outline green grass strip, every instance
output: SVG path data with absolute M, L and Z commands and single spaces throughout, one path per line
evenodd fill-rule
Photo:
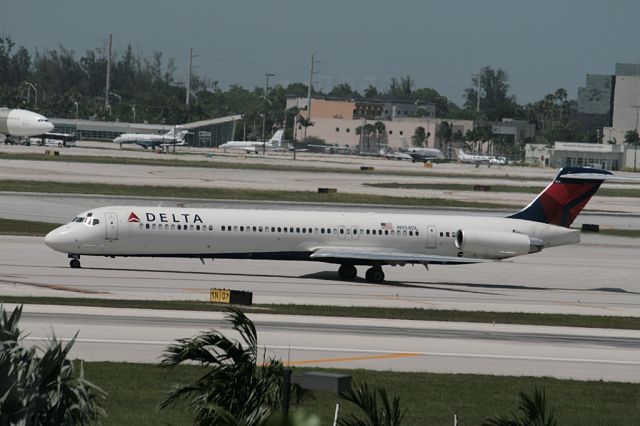
M 39 236 L 42 236 L 61 225 L 59 224 L 21 220 L 5 219 L 0 218 L 0 234 L 9 235 Z
M 460 425 L 478 425 L 492 415 L 506 415 L 517 410 L 519 392 L 531 393 L 535 387 L 545 388 L 547 402 L 554 411 L 559 424 L 570 426 L 599 425 L 637 425 L 640 408 L 640 385 L 631 383 L 563 380 L 548 378 L 492 376 L 488 375 L 385 372 L 364 370 L 344 370 L 295 367 L 294 374 L 300 374 L 306 371 L 323 371 L 351 375 L 354 382 L 366 382 L 371 386 L 385 388 L 390 397 L 399 396 L 402 409 L 408 409 L 403 425 L 453 425 L 453 415 L 457 414 Z M 100 421 L 104 425 L 130 426 L 149 425 L 193 425 L 194 415 L 185 405 L 160 411 L 158 407 L 173 384 L 193 382 L 204 373 L 203 367 L 181 366 L 171 370 L 151 364 L 85 362 L 84 367 L 85 377 L 109 393 L 104 403 L 108 415 Z M 333 392 L 316 392 L 313 399 L 306 402 L 300 407 L 321 417 L 321 425 L 331 425 L 336 403 L 341 402 L 340 418 L 357 412 L 354 407 L 338 398 Z M 293 350 L 292 360 L 298 356 Z
M 307 203 L 311 202 L 335 204 L 369 204 L 403 206 L 445 207 L 488 208 L 512 208 L 516 209 L 522 206 L 477 202 L 468 202 L 439 198 L 397 197 L 376 195 L 345 193 L 335 193 L 321 194 L 310 191 L 287 191 L 217 188 L 176 187 L 166 186 L 141 186 L 95 183 L 79 183 L 36 181 L 0 180 L 0 190 L 14 192 L 29 192 L 79 194 L 92 194 L 122 196 L 139 196 L 165 198 L 189 198 L 214 200 L 278 201 Z
M 472 191 L 474 191 L 474 184 L 444 183 L 364 183 L 365 186 L 390 189 L 407 189 L 430 190 Z M 542 186 L 527 186 L 505 185 L 489 185 L 491 192 L 508 193 L 517 193 L 538 194 L 546 187 Z M 618 197 L 627 197 L 640 198 L 640 189 L 622 188 L 603 188 L 599 189 L 597 196 Z
M 523 313 L 471 311 L 442 310 L 414 308 L 350 307 L 315 305 L 256 305 L 241 308 L 247 312 L 292 315 L 327 316 L 344 317 L 394 319 L 432 321 L 515 324 L 551 326 L 562 326 L 622 329 L 640 329 L 640 317 L 629 317 L 582 315 Z M 4 303 L 31 304 L 41 304 L 114 308 L 178 310 L 193 311 L 220 311 L 225 309 L 226 305 L 197 301 L 178 300 L 174 301 L 79 298 L 16 296 L 0 296 L 0 301 Z

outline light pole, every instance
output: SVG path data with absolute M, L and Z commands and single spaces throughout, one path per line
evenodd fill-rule
M 636 109 L 636 116 L 635 135 L 634 142 L 633 140 L 634 146 L 634 163 L 633 170 L 635 174 L 637 167 L 637 147 L 639 140 L 638 135 L 638 131 L 640 115 L 640 105 L 631 105 L 631 107 Z
M 266 80 L 265 93 L 264 97 L 265 99 L 265 111 L 263 117 L 262 135 L 263 145 L 263 154 L 265 153 L 266 147 L 264 142 L 266 142 L 265 140 L 265 136 L 266 116 L 268 111 L 267 106 L 271 104 L 268 98 L 269 78 L 275 76 L 275 74 L 271 73 L 265 73 Z
M 28 85 L 31 89 L 32 87 L 35 93 L 35 107 L 37 110 L 38 96 L 38 91 L 36 87 L 36 86 L 29 82 L 24 82 L 24 84 Z M 29 104 L 30 100 L 30 91 L 28 91 L 28 99 L 27 101 Z
M 133 117 L 133 123 L 137 122 L 136 121 L 136 111 L 135 106 L 132 106 L 131 109 L 132 109 Z

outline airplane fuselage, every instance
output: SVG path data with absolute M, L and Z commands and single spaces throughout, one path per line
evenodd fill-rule
M 19 109 L 14 109 L 0 108 L 0 134 L 23 137 L 40 135 L 51 131 L 54 127 L 52 123 L 45 117 L 39 114 L 30 111 Z
M 207 209 L 140 207 L 104 207 L 81 213 L 79 221 L 71 222 L 58 228 L 48 235 L 45 241 L 52 249 L 75 255 L 228 258 L 254 258 L 280 260 L 317 260 L 335 263 L 345 263 L 328 257 L 313 259 L 314 250 L 322 247 L 391 250 L 399 252 L 487 259 L 501 259 L 538 251 L 546 247 L 579 242 L 579 232 L 562 227 L 524 220 L 492 217 L 423 215 L 407 214 L 233 209 Z M 354 259 L 352 264 L 376 264 L 368 259 Z M 439 263 L 435 262 L 403 262 L 408 263 Z

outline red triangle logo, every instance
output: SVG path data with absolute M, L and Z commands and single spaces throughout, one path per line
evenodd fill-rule
M 137 215 L 133 212 L 131 212 L 128 218 L 128 222 L 132 222 L 139 223 L 140 221 L 140 220 Z

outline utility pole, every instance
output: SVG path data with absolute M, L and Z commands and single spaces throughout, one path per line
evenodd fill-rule
M 315 55 L 313 51 L 311 54 L 310 70 L 308 87 L 307 106 L 307 111 L 306 124 L 304 132 L 304 139 L 306 142 L 307 134 L 307 128 L 310 122 L 311 116 L 311 100 L 312 88 L 314 71 L 314 67 L 315 61 L 314 59 Z
M 192 73 L 192 65 L 193 49 L 191 46 L 189 50 L 188 63 L 188 74 L 187 78 L 186 95 L 186 106 L 188 110 L 190 103 L 190 92 Z
M 635 134 L 637 138 L 638 136 L 638 131 L 640 116 L 640 105 L 630 105 L 631 107 L 636 109 L 636 117 Z M 634 164 L 633 169 L 634 173 L 636 172 L 637 160 L 637 146 L 640 141 L 636 139 L 636 140 L 633 141 L 634 147 Z
M 264 93 L 265 103 L 265 107 L 263 117 L 262 129 L 263 151 L 263 156 L 266 152 L 266 142 L 265 135 L 266 117 L 268 110 L 268 106 L 270 103 L 268 99 L 269 78 L 276 75 L 272 73 L 265 73 L 264 75 L 266 78 L 265 95 Z
M 481 73 L 478 73 L 477 76 L 477 91 L 476 108 L 476 112 L 479 112 L 480 110 L 480 97 L 481 77 Z
M 106 79 L 105 102 L 105 107 L 110 111 L 109 99 L 110 85 L 111 70 L 112 48 L 112 33 L 108 33 L 107 66 Z

